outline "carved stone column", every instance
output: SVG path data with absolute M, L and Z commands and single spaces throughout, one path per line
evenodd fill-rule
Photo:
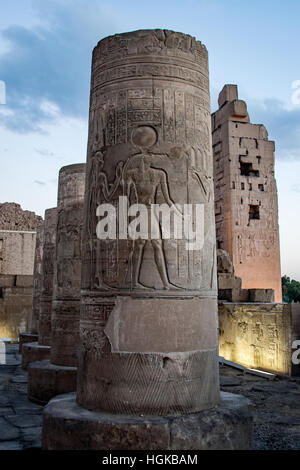
M 32 362 L 49 358 L 50 353 L 51 331 L 51 320 L 52 300 L 53 290 L 54 260 L 56 237 L 57 208 L 52 208 L 45 211 L 43 247 L 42 272 L 41 279 L 40 306 L 38 328 L 38 342 L 24 344 L 22 348 L 22 368 L 27 369 L 29 363 Z
M 39 315 L 40 305 L 40 300 L 42 285 L 42 268 L 43 250 L 44 228 L 44 224 L 43 224 L 37 228 L 36 235 L 36 245 L 35 252 L 34 269 L 33 292 L 32 320 L 31 321 L 31 331 L 36 334 L 38 334 Z
M 130 414 L 144 413 L 161 415 L 197 412 L 215 406 L 219 400 L 217 348 L 217 318 L 216 265 L 212 154 L 207 53 L 206 47 L 190 36 L 170 31 L 154 30 L 117 35 L 100 41 L 93 54 L 88 152 L 82 289 L 81 340 L 77 402 L 85 408 Z M 143 238 L 139 240 L 122 239 L 117 229 L 116 240 L 98 240 L 95 227 L 101 218 L 95 215 L 98 204 L 110 203 L 119 209 L 119 196 L 128 196 L 128 204 L 143 203 L 149 215 L 153 204 L 180 205 L 183 212 L 184 204 L 200 204 L 203 211 L 204 244 L 199 249 L 187 250 L 187 239 Z M 163 232 L 162 226 L 157 222 L 159 232 Z
M 204 410 L 213 415 L 219 402 L 217 335 L 217 301 L 213 174 L 207 50 L 204 45 L 187 35 L 165 30 L 142 30 L 104 38 L 93 51 L 83 242 L 82 296 L 77 399 L 71 396 L 51 402 L 44 411 L 43 444 L 45 448 L 150 449 L 193 448 L 192 420 L 184 422 L 183 415 L 196 414 Z M 190 229 L 198 226 L 199 238 L 193 245 L 189 232 L 168 238 L 168 228 L 153 209 L 161 203 L 179 218 L 192 206 Z M 175 421 L 185 443 L 173 443 Z M 68 424 L 76 419 L 80 425 L 73 431 Z M 134 204 L 139 204 L 137 216 L 133 221 Z M 140 237 L 133 240 L 133 232 L 140 229 Z M 145 230 L 145 220 L 151 223 L 151 230 Z M 230 425 L 226 424 L 222 432 L 229 433 Z M 145 429 L 150 438 L 151 448 L 145 437 Z M 206 449 L 207 442 L 196 443 Z M 146 419 L 145 414 L 157 417 Z
M 22 355 L 22 347 L 25 343 L 38 341 L 38 324 L 39 320 L 40 300 L 42 282 L 42 268 L 43 246 L 44 224 L 42 224 L 36 228 L 36 242 L 34 262 L 33 283 L 33 296 L 31 317 L 29 322 L 30 328 L 28 333 L 23 333 L 19 335 L 19 351 Z
M 59 173 L 57 213 L 55 264 L 52 310 L 52 320 L 51 351 L 50 360 L 39 361 L 31 364 L 28 368 L 28 399 L 44 404 L 55 395 L 76 390 L 77 360 L 77 351 L 79 339 L 80 293 L 81 271 L 81 255 L 84 193 L 85 185 L 85 164 L 74 164 L 61 168 Z
M 45 227 L 44 234 L 43 257 L 42 286 L 40 301 L 39 332 L 39 344 L 47 346 L 51 346 L 51 320 L 52 306 L 53 286 L 53 282 L 55 267 L 56 232 L 57 218 L 57 208 L 47 209 L 45 213 Z

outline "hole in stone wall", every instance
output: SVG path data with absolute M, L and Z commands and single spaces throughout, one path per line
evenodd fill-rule
M 169 357 L 163 357 L 163 368 L 166 368 L 171 360 Z
M 242 176 L 254 176 L 259 177 L 259 171 L 253 169 L 253 166 L 251 162 L 248 163 L 240 161 L 240 171 Z
M 262 184 L 258 184 L 258 188 L 260 191 L 264 191 L 264 185 Z
M 249 205 L 249 220 L 259 220 L 260 218 L 259 205 Z
M 245 189 L 245 185 L 242 181 L 241 185 L 241 189 L 244 190 Z

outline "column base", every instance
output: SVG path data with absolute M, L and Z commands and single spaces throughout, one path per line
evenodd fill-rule
M 28 369 L 28 399 L 33 402 L 43 405 L 47 404 L 50 399 L 58 395 L 64 394 L 76 391 L 77 381 L 77 368 L 75 367 L 61 366 L 53 364 L 48 360 L 42 360 L 29 364 Z
M 37 342 L 32 342 L 34 343 L 27 343 L 22 346 L 22 369 L 27 370 L 28 366 L 31 362 L 33 362 L 50 359 L 50 355 L 51 347 L 49 346 L 42 345 Z
M 221 450 L 225 449 L 238 450 L 245 450 L 252 449 L 253 437 L 253 421 L 250 409 L 251 402 L 243 396 L 225 392 L 221 392 L 221 400 L 219 405 L 212 409 L 189 415 L 161 417 L 155 416 L 131 416 L 89 411 L 79 406 L 76 402 L 76 393 L 58 396 L 52 399 L 43 411 L 43 449 L 50 450 Z
M 22 354 L 22 348 L 23 344 L 28 343 L 37 342 L 38 340 L 38 334 L 26 332 L 22 333 L 20 333 L 19 338 L 19 354 Z

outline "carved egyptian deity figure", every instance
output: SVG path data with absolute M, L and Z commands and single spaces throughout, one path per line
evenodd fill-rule
M 107 176 L 105 172 L 103 172 L 104 160 L 102 152 L 97 151 L 94 158 L 96 159 L 97 163 L 96 169 L 97 173 L 96 178 L 96 206 L 92 215 L 93 218 L 96 217 L 96 212 L 97 206 L 103 202 L 103 197 L 107 203 L 112 199 L 120 183 L 121 179 L 123 162 L 119 162 L 116 169 L 116 174 L 114 182 L 111 184 L 108 183 Z M 101 269 L 101 259 L 100 240 L 97 239 L 96 244 L 96 262 L 95 285 L 98 288 L 108 288 L 103 281 Z M 91 234 L 94 238 L 95 231 Z M 95 223 L 94 230 L 95 230 L 96 225 Z
M 154 217 L 155 213 L 151 211 L 151 205 L 156 203 L 157 190 L 160 188 L 167 204 L 175 210 L 181 217 L 181 214 L 170 197 L 166 173 L 162 170 L 151 167 L 147 159 L 147 155 L 141 155 L 138 166 L 135 168 L 125 171 L 123 177 L 128 199 L 130 201 L 131 190 L 134 190 L 137 203 L 145 205 L 148 212 L 148 220 L 153 224 L 157 224 L 157 227 L 154 227 L 154 231 L 159 238 L 154 239 L 150 239 L 154 252 L 154 259 L 164 287 L 163 289 L 178 288 L 169 281 L 161 236 L 161 231 L 158 218 Z M 143 258 L 143 254 L 147 239 L 138 238 L 134 243 L 130 258 L 132 288 L 147 288 L 139 280 L 141 266 Z

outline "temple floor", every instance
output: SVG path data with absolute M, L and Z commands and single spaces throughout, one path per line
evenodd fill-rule
M 234 369 L 228 366 L 220 366 L 221 390 L 244 395 L 252 401 L 254 420 L 254 449 L 261 450 L 300 450 L 300 378 L 294 379 L 283 377 L 277 377 L 273 380 L 247 374 L 243 374 L 240 370 Z M 1 356 L 0 371 L 0 450 L 10 450 L 37 449 L 41 448 L 42 414 L 43 407 L 30 402 L 27 398 L 27 373 L 20 368 L 21 358 L 18 352 L 18 343 L 6 344 L 5 358 Z

